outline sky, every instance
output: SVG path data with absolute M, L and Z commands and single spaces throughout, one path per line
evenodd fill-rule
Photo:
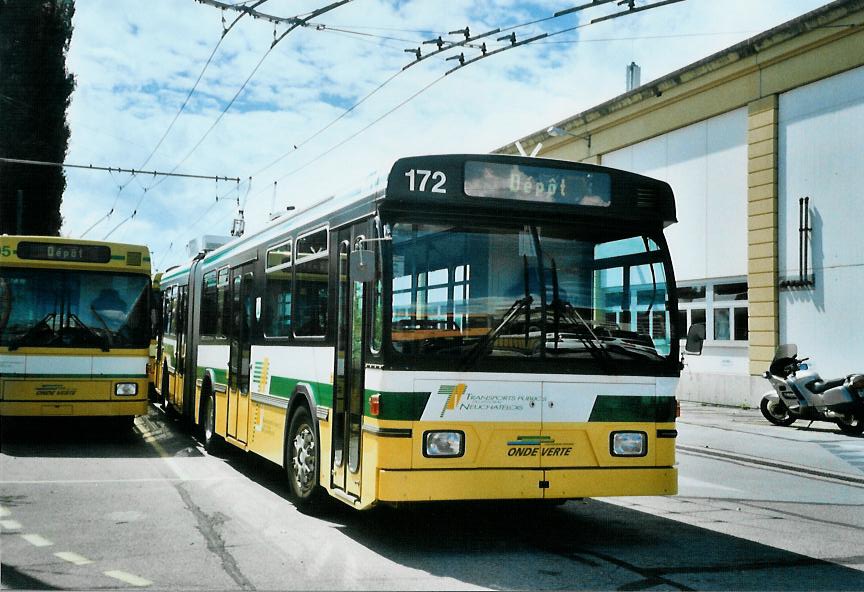
M 186 243 L 204 234 L 228 236 L 238 209 L 243 209 L 247 235 L 268 224 L 272 212 L 305 205 L 352 189 L 376 172 L 385 174 L 398 157 L 423 154 L 489 152 L 625 92 L 626 65 L 637 62 L 643 84 L 823 5 L 827 0 L 687 0 L 592 25 L 590 20 L 623 10 L 615 2 L 483 38 L 489 51 L 509 44 L 496 38 L 515 31 L 517 42 L 544 33 L 567 31 L 494 55 L 446 75 L 459 61 L 446 59 L 464 53 L 466 61 L 481 54 L 479 47 L 467 47 L 432 56 L 403 71 L 416 57 L 407 51 L 420 47 L 424 56 L 436 47 L 422 41 L 465 39 L 454 31 L 468 29 L 474 35 L 544 19 L 587 0 L 353 0 L 309 21 L 317 26 L 298 27 L 273 44 L 288 28 L 244 15 L 223 37 L 223 32 L 240 14 L 189 0 L 77 0 L 67 66 L 77 79 L 67 118 L 72 131 L 65 163 L 219 177 L 219 181 L 66 168 L 67 186 L 62 206 L 64 236 L 147 244 L 157 271 L 187 260 Z M 281 17 L 304 17 L 334 0 L 267 0 L 256 10 Z M 657 0 L 636 0 L 637 7 Z

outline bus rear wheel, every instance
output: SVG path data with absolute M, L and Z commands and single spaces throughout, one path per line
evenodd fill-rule
M 213 454 L 218 451 L 221 440 L 216 432 L 215 425 L 215 402 L 213 396 L 209 396 L 205 399 L 201 434 L 204 447 L 208 453 Z
M 285 467 L 289 484 L 289 497 L 298 509 L 309 510 L 315 507 L 323 498 L 323 491 L 319 484 L 319 451 L 318 438 L 309 412 L 306 407 L 299 407 L 292 416 L 285 444 Z

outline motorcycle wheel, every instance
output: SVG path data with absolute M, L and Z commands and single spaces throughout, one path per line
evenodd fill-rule
M 837 419 L 837 425 L 844 434 L 853 435 L 859 435 L 864 433 L 864 415 L 860 414 L 854 415 L 850 414 L 841 419 Z
M 795 422 L 796 418 L 792 416 L 788 409 L 782 401 L 773 401 L 764 396 L 760 404 L 760 409 L 764 417 L 772 424 L 782 426 L 788 426 Z

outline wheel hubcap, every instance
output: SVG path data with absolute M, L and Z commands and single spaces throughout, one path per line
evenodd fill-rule
M 315 471 L 316 456 L 314 435 L 311 429 L 308 425 L 303 425 L 296 434 L 293 441 L 294 452 L 292 462 L 295 482 L 300 491 L 305 492 L 312 488 Z
M 780 420 L 784 419 L 789 415 L 786 409 L 780 406 L 779 402 L 768 402 L 767 408 L 770 414 L 776 418 Z

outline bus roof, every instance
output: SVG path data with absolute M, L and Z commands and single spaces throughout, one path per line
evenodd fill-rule
M 492 154 L 451 154 L 404 157 L 396 161 L 387 176 L 372 174 L 351 190 L 339 196 L 332 195 L 278 217 L 262 229 L 229 242 L 205 254 L 203 264 L 209 265 L 256 245 L 278 240 L 287 230 L 316 224 L 338 213 L 347 220 L 359 214 L 372 212 L 377 205 L 382 211 L 413 211 L 424 208 L 486 212 L 539 212 L 558 219 L 563 215 L 588 219 L 620 220 L 636 224 L 667 226 L 677 221 L 674 197 L 670 186 L 665 182 L 626 171 L 570 161 Z M 162 282 L 170 281 L 189 272 L 191 261 L 164 271 Z

